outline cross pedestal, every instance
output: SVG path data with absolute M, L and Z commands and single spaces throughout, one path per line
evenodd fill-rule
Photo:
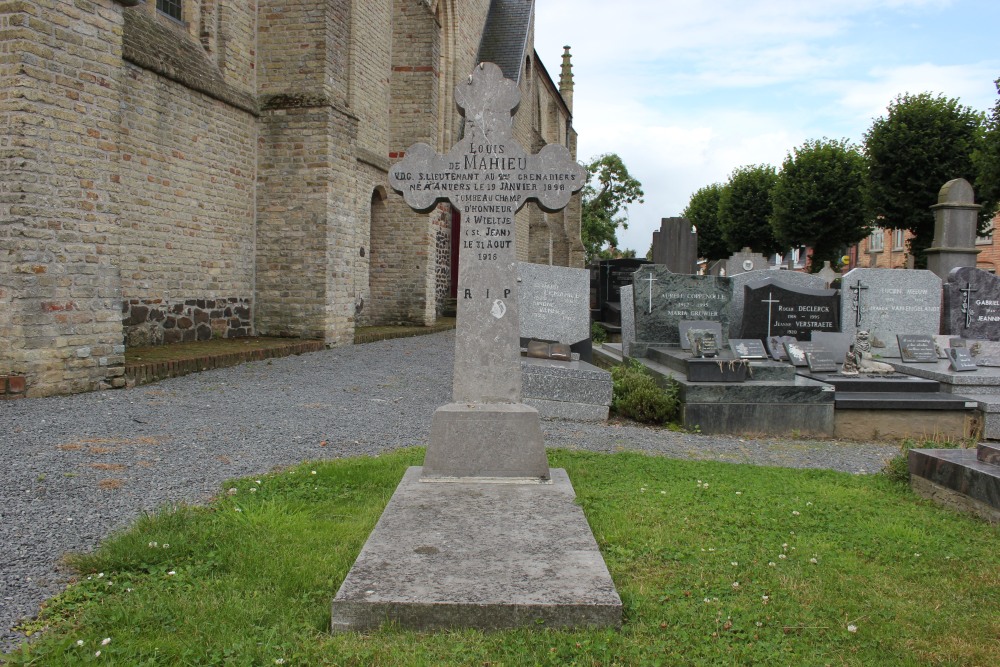
M 434 413 L 424 466 L 409 469 L 333 602 L 332 630 L 370 629 L 388 621 L 416 629 L 463 627 L 500 628 L 543 625 L 554 627 L 621 625 L 621 603 L 565 471 L 548 467 L 537 410 L 522 402 L 514 213 L 530 198 L 549 211 L 561 210 L 586 182 L 587 173 L 563 146 L 548 145 L 535 155 L 527 154 L 512 138 L 512 116 L 520 97 L 516 83 L 505 79 L 496 64 L 480 64 L 466 82 L 456 87 L 455 97 L 465 116 L 465 138 L 444 155 L 425 144 L 416 143 L 390 171 L 390 183 L 416 211 L 428 211 L 445 199 L 461 213 L 455 362 L 452 400 Z

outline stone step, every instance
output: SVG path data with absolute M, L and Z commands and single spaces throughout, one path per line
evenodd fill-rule
M 993 523 L 1000 523 L 1000 466 L 979 461 L 977 449 L 910 449 L 908 456 L 908 466 L 911 477 L 911 486 L 916 493 L 957 510 L 976 514 Z
M 861 409 L 866 410 L 929 410 L 952 411 L 970 411 L 978 409 L 978 402 L 960 396 L 938 392 L 914 392 L 910 391 L 894 392 L 890 391 L 880 392 L 863 392 L 857 391 L 843 392 L 838 389 L 835 395 L 836 409 L 841 410 Z
M 849 377 L 831 373 L 812 373 L 805 369 L 800 369 L 799 373 L 804 376 L 833 385 L 836 389 L 838 396 L 847 393 L 915 393 L 926 394 L 939 392 L 940 384 L 935 380 L 904 375 L 895 375 L 887 377 L 879 377 L 865 376 Z
M 977 446 L 977 460 L 983 463 L 991 465 L 1000 466 L 1000 445 L 984 443 L 982 443 Z

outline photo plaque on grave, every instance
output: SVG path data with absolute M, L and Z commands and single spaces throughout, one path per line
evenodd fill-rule
M 977 366 L 970 352 L 967 348 L 948 348 L 947 352 L 949 359 L 951 369 L 955 371 L 977 371 Z

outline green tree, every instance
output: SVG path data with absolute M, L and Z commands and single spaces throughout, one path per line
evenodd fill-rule
M 722 234 L 729 248 L 738 250 L 744 247 L 750 247 L 755 251 L 766 255 L 779 250 L 781 246 L 774 237 L 770 223 L 772 209 L 771 200 L 771 192 L 777 180 L 775 169 L 769 165 L 742 166 L 734 171 L 725 187 L 721 191 L 718 210 L 718 219 Z
M 604 246 L 618 247 L 617 228 L 626 229 L 628 225 L 627 210 L 628 205 L 635 202 L 643 203 L 643 190 L 640 182 L 630 175 L 618 154 L 610 153 L 595 158 L 587 165 L 588 173 L 588 180 L 582 192 L 582 217 L 581 236 L 587 255 L 588 262 L 599 256 Z
M 866 165 L 864 157 L 856 147 L 845 140 L 838 141 L 825 139 L 806 141 L 786 157 L 771 195 L 772 201 L 772 228 L 776 239 L 785 247 L 805 245 L 813 248 L 812 269 L 817 272 L 825 259 L 836 265 L 846 246 L 858 242 L 871 232 L 871 226 L 867 220 L 863 191 Z
M 1000 200 L 1000 99 L 998 99 L 985 125 L 985 135 L 979 151 L 973 156 L 978 172 L 976 183 L 977 203 L 984 205 L 981 214 L 980 226 L 981 232 L 997 213 Z M 995 84 L 1000 94 L 1000 79 L 996 79 Z
M 930 207 L 936 203 L 939 190 L 947 181 L 960 177 L 974 183 L 976 172 L 971 155 L 981 147 L 983 118 L 982 114 L 960 104 L 958 100 L 924 93 L 917 95 L 900 95 L 889 105 L 887 116 L 876 119 L 863 138 L 869 167 L 866 191 L 870 216 L 882 227 L 909 230 L 914 234 L 909 243 L 909 250 L 918 268 L 926 267 L 925 251 L 933 241 L 934 217 Z
M 692 195 L 687 206 L 682 212 L 682 217 L 686 218 L 697 228 L 699 256 L 709 260 L 716 260 L 728 258 L 737 248 L 730 247 L 723 235 L 719 223 L 719 200 L 724 187 L 720 182 L 700 188 Z

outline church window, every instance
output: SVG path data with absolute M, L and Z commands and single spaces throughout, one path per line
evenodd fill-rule
M 176 20 L 181 21 L 182 19 L 182 0 L 156 0 L 156 6 L 157 10 Z

